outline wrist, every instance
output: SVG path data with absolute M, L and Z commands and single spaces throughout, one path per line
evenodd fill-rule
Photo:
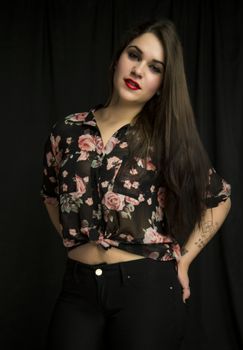
M 182 255 L 178 263 L 180 266 L 187 270 L 189 269 L 190 265 L 191 262 L 187 261 L 189 260 L 187 259 L 183 256 Z

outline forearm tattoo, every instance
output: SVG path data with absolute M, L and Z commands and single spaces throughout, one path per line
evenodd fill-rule
M 181 256 L 186 255 L 184 254 L 188 253 L 188 250 L 184 247 L 182 247 L 181 252 Z
M 197 247 L 201 249 L 202 248 L 208 243 L 213 236 L 217 229 L 218 225 L 218 224 L 216 221 L 214 224 L 214 222 L 210 220 L 203 223 L 202 226 L 201 230 L 199 230 L 199 236 L 198 240 L 194 243 Z

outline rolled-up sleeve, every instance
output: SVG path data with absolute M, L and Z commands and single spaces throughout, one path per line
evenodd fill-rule
M 57 125 L 55 124 L 51 127 L 51 131 L 46 140 L 44 144 L 42 168 L 43 168 L 42 183 L 40 193 L 41 197 L 46 204 L 51 204 L 55 206 L 59 205 L 59 185 L 58 181 L 59 167 L 61 159 L 62 151 L 61 153 L 60 146 L 61 136 L 57 134 L 55 126 Z
M 231 184 L 230 184 L 216 172 L 215 167 L 214 169 L 213 167 L 209 169 L 209 181 L 206 190 L 206 195 L 205 200 L 204 202 L 207 208 L 211 208 L 216 207 L 222 202 L 226 201 L 231 195 Z

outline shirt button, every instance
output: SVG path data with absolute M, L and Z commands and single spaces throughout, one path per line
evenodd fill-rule
M 102 270 L 98 268 L 98 269 L 95 270 L 95 274 L 99 276 L 102 275 Z

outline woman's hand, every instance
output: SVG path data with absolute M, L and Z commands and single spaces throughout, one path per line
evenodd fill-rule
M 177 275 L 180 283 L 182 287 L 182 298 L 184 303 L 186 302 L 186 298 L 187 300 L 190 296 L 190 290 L 188 272 L 189 266 L 186 265 L 181 262 L 178 262 L 177 267 Z

